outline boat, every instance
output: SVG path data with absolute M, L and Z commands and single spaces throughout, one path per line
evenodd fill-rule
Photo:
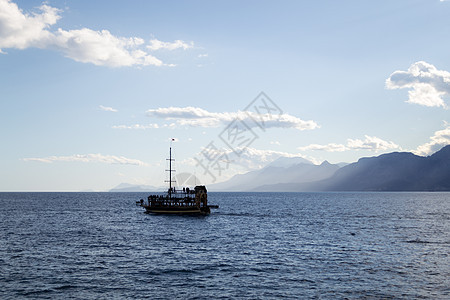
M 172 173 L 176 171 L 172 169 L 172 161 L 175 161 L 172 157 L 172 146 L 169 149 L 169 171 L 169 180 L 165 181 L 169 183 L 169 187 L 166 193 L 160 194 L 149 195 L 146 202 L 144 199 L 140 199 L 137 204 L 145 209 L 147 213 L 158 214 L 199 215 L 205 215 L 209 214 L 212 208 L 218 208 L 218 205 L 208 205 L 207 190 L 204 185 L 198 185 L 193 188 L 185 187 L 177 189 L 171 185 L 175 182 L 172 178 Z

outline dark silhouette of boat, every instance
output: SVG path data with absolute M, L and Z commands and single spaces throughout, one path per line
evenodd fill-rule
M 172 172 L 176 171 L 172 169 L 172 149 L 170 146 L 169 153 L 169 170 L 165 170 L 169 172 L 169 188 L 165 194 L 153 195 L 148 196 L 147 201 L 141 200 L 136 204 L 146 209 L 146 213 L 165 214 L 182 214 L 205 215 L 210 213 L 211 208 L 218 208 L 218 205 L 208 205 L 207 190 L 204 185 L 198 185 L 191 189 L 188 186 L 181 189 L 177 189 L 171 185 L 175 182 L 172 178 Z

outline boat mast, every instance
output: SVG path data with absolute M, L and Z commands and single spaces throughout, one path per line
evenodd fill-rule
M 169 198 L 171 198 L 172 190 L 172 182 L 176 182 L 172 180 L 172 176 L 171 175 L 172 171 L 176 171 L 174 170 L 172 170 L 172 161 L 174 161 L 174 159 L 172 159 L 171 151 L 171 147 L 170 145 L 169 152 L 169 159 L 167 159 L 165 160 L 169 160 L 169 170 L 165 170 L 168 171 L 169 171 L 169 181 L 168 179 L 169 184 L 169 188 L 168 192 Z M 172 139 L 171 142 L 175 140 L 173 139 Z
M 169 190 L 172 191 L 171 182 L 172 184 L 172 178 L 171 174 L 172 170 L 171 165 L 172 160 L 171 153 L 171 148 L 170 146 L 169 155 Z

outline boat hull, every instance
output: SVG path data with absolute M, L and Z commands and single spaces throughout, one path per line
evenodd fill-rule
M 205 208 L 198 208 L 170 207 L 154 207 L 146 206 L 145 205 L 146 213 L 159 214 L 171 214 L 180 215 L 184 214 L 189 215 L 205 215 L 210 213 L 210 210 L 208 206 L 205 210 Z

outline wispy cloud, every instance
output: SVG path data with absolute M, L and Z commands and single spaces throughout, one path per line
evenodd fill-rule
M 121 156 L 108 155 L 96 154 L 74 154 L 76 155 L 64 156 L 53 156 L 38 158 L 24 158 L 23 161 L 33 161 L 46 163 L 61 162 L 73 162 L 96 163 L 114 164 L 129 165 L 148 166 L 148 164 L 136 159 L 132 159 Z
M 133 125 L 115 125 L 111 127 L 114 129 L 132 129 L 141 130 L 152 129 L 156 129 L 160 128 L 158 124 L 151 124 L 143 125 L 139 124 L 135 124 Z
M 222 125 L 226 125 L 236 119 L 243 121 L 248 127 L 257 127 L 258 125 L 253 121 L 260 119 L 262 116 L 252 112 L 237 111 L 239 112 L 224 112 L 220 113 L 210 112 L 198 107 L 170 107 L 164 108 L 151 109 L 147 111 L 147 116 L 170 120 L 174 120 L 179 125 L 184 125 L 196 127 L 218 127 Z M 287 114 L 283 114 L 278 116 L 262 115 L 265 121 L 264 127 L 269 128 L 292 128 L 300 130 L 308 130 L 315 129 L 319 127 L 317 123 L 311 120 L 305 121 L 293 116 Z
M 156 39 L 152 39 L 151 41 L 150 39 L 150 44 L 145 47 L 148 49 L 153 50 L 153 51 L 162 49 L 171 50 L 182 49 L 184 50 L 189 49 L 194 47 L 194 43 L 193 42 L 187 43 L 181 40 L 177 40 L 173 42 L 163 42 Z
M 153 38 L 146 46 L 144 39 L 137 37 L 121 37 L 113 35 L 107 30 L 96 31 L 88 28 L 73 30 L 64 30 L 60 28 L 54 32 L 51 28 L 60 18 L 61 10 L 45 4 L 41 5 L 38 12 L 28 13 L 23 12 L 17 5 L 10 0 L 0 0 L 0 52 L 4 53 L 1 49 L 13 48 L 18 49 L 25 49 L 31 47 L 56 50 L 67 57 L 79 62 L 90 63 L 100 66 L 118 67 L 129 66 L 146 66 L 150 65 L 157 66 L 174 66 L 164 63 L 147 51 L 163 49 L 171 50 L 180 48 L 185 49 L 192 48 L 193 42 L 187 43 L 180 40 L 173 42 L 163 42 Z
M 118 110 L 111 107 L 108 107 L 101 105 L 100 104 L 99 108 L 104 111 L 111 112 L 118 112 Z
M 386 81 L 386 87 L 389 89 L 395 89 L 408 88 L 413 89 L 408 92 L 408 102 L 430 107 L 442 107 L 446 108 L 447 106 L 443 99 L 444 96 L 450 95 L 450 72 L 439 70 L 433 65 L 423 61 L 419 61 L 411 65 L 407 71 L 394 71 Z
M 396 149 L 400 149 L 400 146 L 391 141 L 386 141 L 376 137 L 365 135 L 365 139 L 348 139 L 346 144 L 340 144 L 332 143 L 324 145 L 317 144 L 313 144 L 306 146 L 297 148 L 301 151 L 306 151 L 311 150 L 316 151 L 339 152 L 347 151 L 352 150 L 359 150 L 382 151 Z
M 412 152 L 414 153 L 422 156 L 429 155 L 439 150 L 443 147 L 447 145 L 450 145 L 450 124 L 446 123 L 445 124 L 445 128 L 441 130 L 436 131 L 430 138 L 430 141 L 422 145 L 421 145 L 415 150 Z

